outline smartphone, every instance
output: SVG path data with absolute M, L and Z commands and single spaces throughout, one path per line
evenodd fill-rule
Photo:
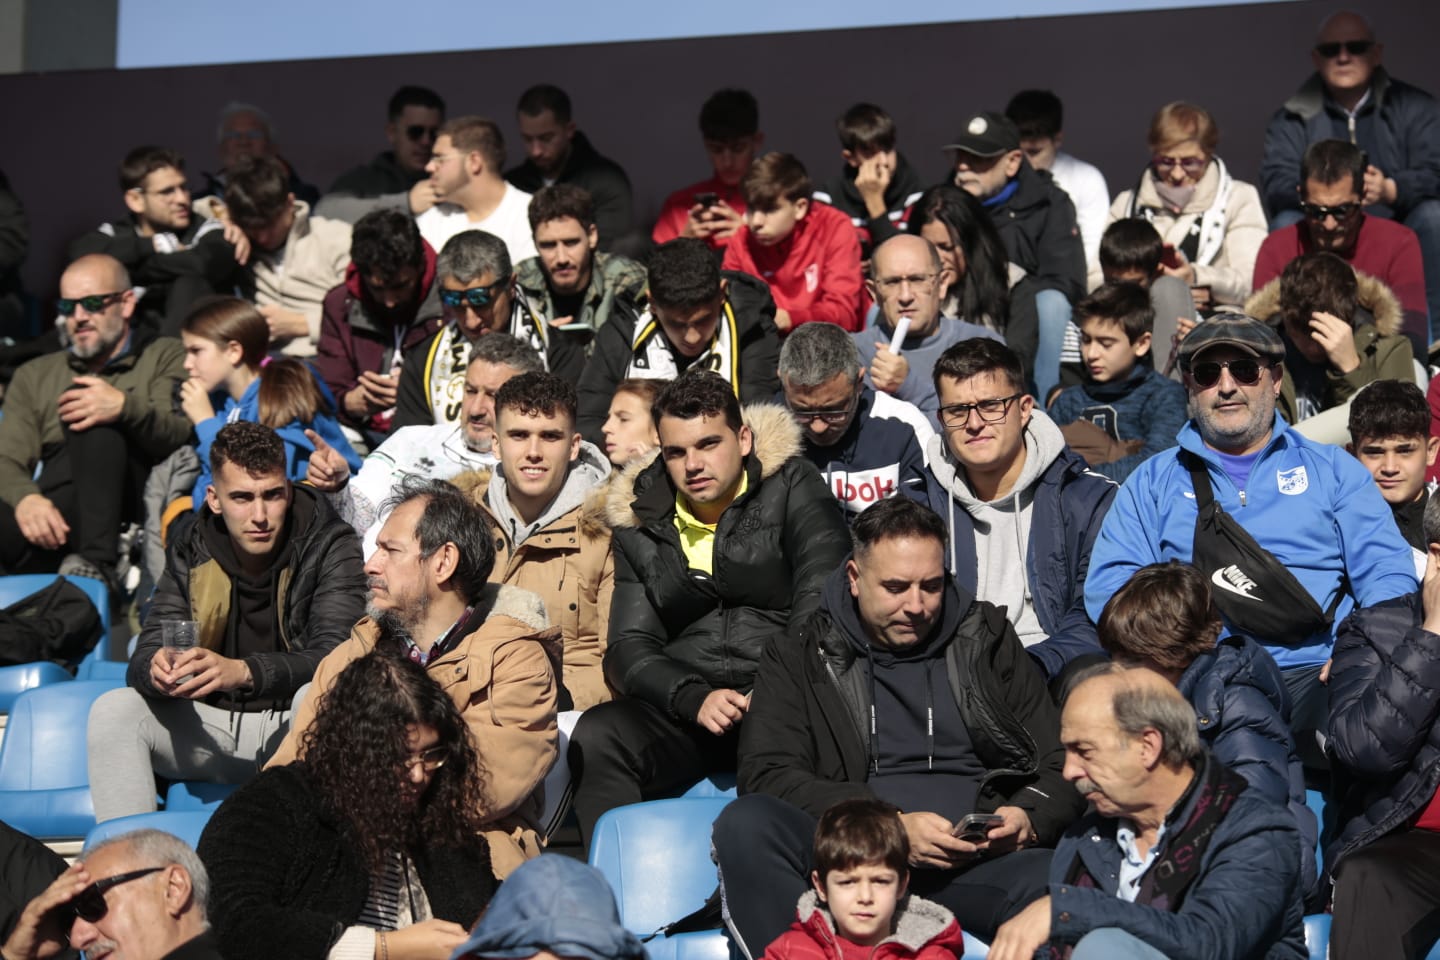
M 1178 269 L 1183 266 L 1183 261 L 1173 244 L 1166 244 L 1163 248 L 1161 260 L 1162 265 L 1174 269 Z
M 702 192 L 694 194 L 694 199 L 695 203 L 705 208 L 716 206 L 719 201 L 718 193 L 713 192 Z
M 976 844 L 986 842 L 989 830 L 1004 823 L 1004 816 L 997 814 L 987 814 L 973 813 L 965 816 L 953 828 L 952 835 L 959 839 Z

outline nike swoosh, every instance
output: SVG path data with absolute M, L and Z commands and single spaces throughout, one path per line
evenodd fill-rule
M 1232 593 L 1252 601 L 1259 603 L 1263 603 L 1262 599 L 1251 595 L 1238 588 L 1227 580 L 1222 577 L 1223 568 L 1215 570 L 1212 575 L 1211 580 L 1213 584 Z

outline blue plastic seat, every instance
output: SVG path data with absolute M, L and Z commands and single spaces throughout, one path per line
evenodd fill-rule
M 128 668 L 128 663 L 123 661 L 113 661 L 96 658 L 96 651 L 92 651 L 81 663 L 77 671 L 76 680 L 98 680 L 110 682 L 118 686 L 125 686 Z
M 64 668 L 52 662 L 43 661 L 4 667 L 0 667 L 0 713 L 9 713 L 16 698 L 26 691 L 50 684 L 71 681 L 71 676 Z
M 103 841 L 122 834 L 143 829 L 155 829 L 169 833 L 185 841 L 193 848 L 197 846 L 201 835 L 213 811 L 209 809 L 151 812 L 112 819 L 96 825 L 86 834 L 83 851 L 87 851 Z
M 716 798 L 733 799 L 737 797 L 737 778 L 735 773 L 714 773 L 707 776 L 683 792 L 680 796 L 687 798 Z
M 197 811 L 204 811 L 207 815 L 217 809 L 229 795 L 239 788 L 238 784 L 213 783 L 200 781 L 177 781 L 170 786 L 165 796 L 165 810 L 186 812 Z
M 1331 916 L 1327 914 L 1308 915 L 1304 919 L 1304 930 L 1307 949 L 1310 960 L 1326 960 L 1328 953 L 1328 948 L 1331 925 Z
M 1306 789 L 1306 805 L 1315 815 L 1318 827 L 1315 855 L 1317 870 L 1323 874 L 1324 869 L 1323 858 L 1323 852 L 1326 823 L 1325 816 L 1326 800 L 1324 794 L 1317 790 Z
M 116 687 L 114 683 L 99 681 L 75 681 L 44 686 L 23 693 L 14 701 L 0 754 L 0 820 L 41 840 L 83 839 L 96 822 L 88 783 L 86 728 L 91 703 L 102 694 Z

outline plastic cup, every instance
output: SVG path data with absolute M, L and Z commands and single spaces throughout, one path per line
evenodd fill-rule
M 168 660 L 172 664 L 179 653 L 194 648 L 198 642 L 198 620 L 164 620 L 162 624 L 162 641 Z M 177 679 L 177 683 L 187 682 L 192 676 Z

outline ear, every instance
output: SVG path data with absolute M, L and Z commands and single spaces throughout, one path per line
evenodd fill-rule
M 577 128 L 576 123 L 572 120 L 564 124 L 564 133 L 567 140 L 572 139 L 576 132 Z
M 1004 158 L 1004 168 L 1006 172 L 1007 179 L 1016 176 L 1024 160 L 1024 153 L 1020 150 L 1012 150 Z
M 869 294 L 872 301 L 877 304 L 880 302 L 879 290 L 872 276 L 869 275 L 874 271 L 872 258 L 871 269 L 865 271 L 866 275 L 863 281 L 865 287 Z
M 221 507 L 219 498 L 213 483 L 206 486 L 205 500 L 206 504 L 213 513 L 217 515 L 221 513 Z
M 852 597 L 858 597 L 858 581 L 860 573 L 858 566 L 853 556 L 846 561 L 846 574 L 850 590 Z
M 478 176 L 485 171 L 486 167 L 484 159 L 479 151 L 472 151 L 465 155 L 464 164 L 471 177 Z
M 753 433 L 748 425 L 743 423 L 738 433 L 739 446 L 742 456 L 749 456 L 753 450 Z
M 1147 331 L 1141 334 L 1132 344 L 1132 351 L 1135 357 L 1142 357 L 1149 353 L 1152 345 L 1153 338 L 1152 333 Z
M 1142 762 L 1147 769 L 1153 769 L 1159 765 L 1164 745 L 1163 737 L 1157 729 L 1147 727 L 1139 736 L 1141 746 L 1140 753 Z
M 1063 145 L 1064 137 L 1064 131 L 1059 131 L 1052 137 L 1057 153 Z
M 794 201 L 796 212 L 796 220 L 804 219 L 807 214 L 810 207 L 810 199 L 803 197 Z
M 937 277 L 938 300 L 937 311 L 938 313 L 946 298 L 949 291 L 954 283 L 958 282 L 952 275 L 951 271 L 947 268 L 942 268 L 939 278 Z
M 858 168 L 861 164 L 860 159 L 851 151 L 847 149 L 842 149 L 842 158 L 850 168 Z
M 812 870 L 810 876 L 811 883 L 821 903 L 823 904 L 827 903 L 825 888 L 820 876 L 818 870 Z
M 400 131 L 397 123 L 393 121 L 388 121 L 385 125 L 385 135 L 388 142 L 394 147 L 398 147 L 399 143 Z
M 598 229 L 596 225 L 592 223 L 589 227 L 587 233 L 587 246 L 592 252 L 598 247 Z
M 448 581 L 454 574 L 458 566 L 459 551 L 454 543 L 447 541 L 435 553 L 429 560 L 430 568 L 434 583 L 438 587 Z
M 127 208 L 130 212 L 138 216 L 144 211 L 143 191 L 139 188 L 132 188 L 124 192 L 124 201 Z
M 572 464 L 578 460 L 581 448 L 582 437 L 579 433 L 575 433 L 572 438 L 572 442 L 571 449 L 569 454 L 568 461 Z
M 121 302 L 121 316 L 128 321 L 132 316 L 137 306 L 138 301 L 133 288 L 125 291 L 124 295 Z
M 726 299 L 728 295 L 728 286 L 729 282 L 727 278 L 722 277 L 720 281 L 719 294 L 722 301 Z
M 234 340 L 226 341 L 226 343 L 222 349 L 222 355 L 232 366 L 237 367 L 241 364 L 244 354 L 243 346 L 239 342 Z
M 1440 438 L 1432 436 L 1427 439 L 1426 444 L 1426 460 L 1427 466 L 1433 466 L 1436 460 L 1437 453 L 1440 453 Z
M 910 878 L 910 874 L 908 870 L 903 870 L 900 874 L 898 886 L 897 899 L 904 898 L 908 892 L 908 883 Z
M 165 892 L 164 896 L 166 911 L 172 918 L 179 918 L 192 905 L 193 895 L 193 884 L 187 871 L 176 863 L 166 868 L 167 872 Z
M 1282 391 L 1284 371 L 1283 363 L 1277 363 L 1272 369 L 1272 392 L 1274 397 L 1278 399 Z
M 1023 431 L 1030 424 L 1035 403 L 1035 398 L 1027 393 L 1019 397 L 1018 403 L 1020 411 L 1020 423 Z M 1023 389 L 1022 386 L 1016 389 Z

